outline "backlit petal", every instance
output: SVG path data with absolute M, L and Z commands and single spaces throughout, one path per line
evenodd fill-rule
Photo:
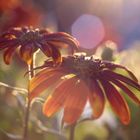
M 42 44 L 44 43 L 36 43 L 36 47 L 37 45 L 46 56 L 51 57 L 52 55 L 52 48 L 46 43 Z
M 42 81 L 40 78 L 40 82 L 38 79 L 38 84 L 37 82 L 34 86 L 34 84 L 30 84 L 29 88 L 30 90 L 30 100 L 35 97 L 36 97 L 40 94 L 50 86 L 54 84 L 56 82 L 58 81 L 56 80 L 59 80 L 63 74 L 64 73 L 57 72 L 55 72 L 51 75 L 43 75 L 45 76 Z
M 2 38 L 0 38 L 0 50 L 2 50 L 6 48 L 10 48 L 13 47 L 18 46 L 18 41 L 16 40 L 10 40 Z
M 83 81 L 78 81 L 76 79 L 74 83 L 76 84 L 70 89 L 69 88 L 70 92 L 70 93 L 66 100 L 64 104 L 65 108 L 64 106 L 64 114 L 63 121 L 69 124 L 75 123 L 78 119 L 83 111 L 84 108 L 86 103 L 89 92 L 87 87 L 86 86 Z
M 104 89 L 108 100 L 111 105 L 111 106 L 114 111 L 118 116 L 122 122 L 122 123 L 127 124 L 130 122 L 130 113 L 129 108 L 125 100 L 124 99 L 119 93 L 114 86 L 110 83 L 104 80 L 101 80 L 102 85 Z
M 33 50 L 33 46 L 31 45 L 27 45 L 25 46 L 21 46 L 20 50 L 19 51 L 20 56 L 27 64 L 31 64 L 32 62 L 32 56 L 34 52 Z
M 89 93 L 89 98 L 90 104 L 93 110 L 93 118 L 99 118 L 102 114 L 104 109 L 105 103 L 105 99 L 104 94 L 101 88 L 96 80 L 92 80 L 91 82 L 91 86 L 90 87 L 91 93 Z
M 50 42 L 51 40 L 51 43 L 54 41 L 56 45 L 57 48 L 57 43 L 58 41 L 58 47 L 65 47 L 66 46 L 62 44 L 62 46 L 60 46 L 60 44 L 59 43 L 62 42 L 66 44 L 68 44 L 68 47 L 69 45 L 72 49 L 73 50 L 77 50 L 78 46 L 79 46 L 79 42 L 74 38 L 70 35 L 66 33 L 62 32 L 57 32 L 59 33 L 53 33 L 45 36 L 46 40 Z
M 4 53 L 3 58 L 4 56 L 4 61 L 6 64 L 10 64 L 13 54 L 14 54 L 17 47 L 10 47 L 12 48 L 8 48 Z
M 100 74 L 105 75 L 111 78 L 120 80 L 121 81 L 139 90 L 140 90 L 140 85 L 136 82 L 127 77 L 117 73 L 113 72 L 109 70 L 103 70 L 105 71 L 101 71 L 103 72 Z
M 134 74 L 128 69 L 125 67 L 121 65 L 112 63 L 107 61 L 103 61 L 103 64 L 105 64 L 107 68 L 111 69 L 112 70 L 116 68 L 124 69 L 134 81 L 138 82 L 138 80 Z
M 56 63 L 60 63 L 62 60 L 61 54 L 59 50 L 57 50 L 59 49 L 54 46 L 51 46 L 52 50 L 52 57 L 55 62 Z
M 43 111 L 45 115 L 49 117 L 50 116 L 51 116 L 60 109 L 63 105 L 66 98 L 69 94 L 69 92 L 71 85 L 73 82 L 73 78 L 67 80 L 63 80 L 63 82 L 56 87 L 54 93 L 48 97 L 43 107 Z
M 113 79 L 111 81 L 121 89 L 135 102 L 138 104 L 140 104 L 140 99 L 138 98 L 137 97 L 129 88 L 126 88 L 128 87 L 124 85 L 124 84 L 117 80 Z
M 30 88 L 29 88 L 31 92 L 36 86 L 39 86 L 37 85 L 43 82 L 54 75 L 56 73 L 61 72 L 62 73 L 61 69 L 56 69 L 58 68 L 54 69 L 48 68 L 49 69 L 45 68 L 47 69 L 42 70 L 35 75 L 31 80 L 30 83 Z

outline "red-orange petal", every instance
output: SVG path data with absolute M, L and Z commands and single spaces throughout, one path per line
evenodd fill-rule
M 33 51 L 33 45 L 28 45 L 24 46 L 21 46 L 20 50 L 19 51 L 20 56 L 26 63 L 30 65 L 32 62 L 32 57 L 34 52 Z
M 118 116 L 124 125 L 125 124 L 129 124 L 130 120 L 130 111 L 128 106 L 125 100 L 124 99 L 119 93 L 114 86 L 110 83 L 104 80 L 101 80 L 102 85 L 104 89 L 108 100 L 111 105 L 111 106 L 114 111 Z
M 61 81 L 63 82 L 57 86 L 53 94 L 51 95 L 49 95 L 49 96 L 44 104 L 43 108 L 43 112 L 46 116 L 50 117 L 51 116 L 60 109 L 63 105 L 66 98 L 69 94 L 69 88 L 71 85 L 73 81 L 73 78 L 70 79 Z
M 80 116 L 83 111 L 84 108 L 86 103 L 89 92 L 88 89 L 83 81 L 77 81 L 77 78 L 75 78 L 74 84 L 70 90 L 69 88 L 70 92 L 69 90 L 70 93 L 68 97 L 67 97 L 65 102 L 64 105 L 64 114 L 63 121 L 69 124 L 72 124 L 76 122 Z
M 126 88 L 128 87 L 124 85 L 124 84 L 117 80 L 113 79 L 111 81 L 121 89 L 131 98 L 134 102 L 140 105 L 140 99 L 128 88 Z
M 134 74 L 128 69 L 125 67 L 121 65 L 112 63 L 107 61 L 103 61 L 103 62 L 106 66 L 108 68 L 112 70 L 116 68 L 124 69 L 132 79 L 136 82 L 138 82 L 138 80 Z
M 44 43 L 36 43 L 36 45 L 39 49 L 40 47 L 40 49 L 46 56 L 51 57 L 52 55 L 52 48 L 46 43 L 42 44 Z
M 3 56 L 4 60 L 4 61 L 6 64 L 10 64 L 13 54 L 14 54 L 17 47 L 11 47 L 7 49 L 5 50 L 7 51 L 5 51 Z
M 127 84 L 139 90 L 140 90 L 140 85 L 138 83 L 131 79 L 125 76 L 114 72 L 109 70 L 105 70 L 101 72 L 101 76 L 105 76 L 104 75 L 111 78 L 119 80 L 125 83 L 126 84 Z
M 46 40 L 52 43 L 53 41 L 56 45 L 57 48 L 57 41 L 58 43 L 58 47 L 60 47 L 61 48 L 66 46 L 62 44 L 62 46 L 60 42 L 64 43 L 65 44 L 66 44 L 72 48 L 72 52 L 73 50 L 77 50 L 78 46 L 79 46 L 79 42 L 74 38 L 70 35 L 66 33 L 62 32 L 57 32 L 59 33 L 55 33 L 49 34 L 45 36 Z
M 90 80 L 90 87 L 91 93 L 89 93 L 89 98 L 90 104 L 93 110 L 93 118 L 95 118 L 95 119 L 100 117 L 102 114 L 104 109 L 105 103 L 105 99 L 104 94 L 100 86 L 96 80 L 92 80 L 91 82 Z
M 33 89 L 37 86 L 39 86 L 37 85 L 43 82 L 54 75 L 55 73 L 62 72 L 61 69 L 56 69 L 58 68 L 54 69 L 50 68 L 46 68 L 44 69 L 39 72 L 31 79 L 29 87 L 30 92 L 32 92 Z
M 54 84 L 58 80 L 62 77 L 60 76 L 63 76 L 63 73 L 59 72 L 54 72 L 53 74 L 49 76 L 50 75 L 43 75 L 46 77 L 44 77 L 42 82 L 41 78 L 39 82 L 39 79 L 37 84 L 36 82 L 34 86 L 34 84 L 30 84 L 29 88 L 30 90 L 30 100 L 34 98 L 35 97 L 36 97 L 40 94 L 50 86 Z
M 54 46 L 50 45 L 50 46 L 52 50 L 52 57 L 55 62 L 55 63 L 59 63 L 63 61 L 62 60 L 61 54 L 59 50 L 59 49 Z
M 49 41 L 49 44 L 54 46 L 60 49 L 63 48 L 67 48 L 68 46 L 69 45 L 59 40 L 55 40 L 57 41 Z

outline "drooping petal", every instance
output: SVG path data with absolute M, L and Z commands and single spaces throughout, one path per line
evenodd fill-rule
M 12 40 L 2 39 L 0 42 L 0 50 L 1 50 L 12 47 L 17 46 L 18 46 L 18 41 L 16 40 Z
M 19 54 L 22 59 L 28 64 L 30 65 L 32 62 L 32 57 L 34 52 L 33 45 L 24 45 L 26 46 L 21 46 L 20 51 L 19 49 Z
M 68 37 L 73 38 L 70 34 L 63 32 L 59 32 L 55 33 L 51 33 L 46 35 L 46 38 L 49 39 L 63 37 Z
M 111 105 L 111 106 L 114 111 L 118 116 L 122 122 L 122 123 L 127 124 L 130 122 L 130 113 L 129 108 L 125 100 L 124 99 L 119 93 L 113 85 L 105 80 L 101 79 L 100 81 L 101 81 L 103 87 L 108 100 Z
M 138 104 L 140 104 L 140 99 L 128 88 L 127 87 L 127 86 L 120 81 L 113 78 L 111 78 L 105 75 L 102 75 L 102 79 L 104 76 L 104 80 L 105 79 L 112 82 L 113 83 L 125 92 L 132 100 Z
M 8 47 L 4 53 L 4 56 L 3 54 L 4 61 L 6 64 L 10 64 L 13 54 L 14 54 L 17 47 L 10 47 L 9 49 Z
M 109 70 L 105 70 L 101 72 L 101 75 L 106 75 L 108 77 L 115 79 L 117 79 L 135 88 L 139 90 L 140 90 L 140 85 L 136 82 L 127 77 L 117 73 L 113 72 Z
M 1 35 L 3 36 L 7 36 L 8 35 L 12 36 L 12 35 L 16 37 L 16 38 L 21 36 L 22 34 L 21 28 L 15 27 L 16 28 L 12 28 L 7 31 Z
M 93 118 L 99 118 L 102 114 L 104 109 L 105 103 L 105 99 L 104 94 L 101 88 L 96 80 L 91 80 L 93 81 L 89 81 L 91 82 L 90 87 L 91 93 L 89 93 L 89 98 L 90 104 L 93 110 Z
M 38 79 L 38 83 L 34 84 L 35 85 L 31 84 L 30 84 L 29 88 L 30 92 L 30 100 L 31 100 L 35 97 L 36 97 L 40 94 L 50 86 L 54 84 L 56 82 L 58 81 L 56 80 L 59 80 L 63 74 L 62 72 L 54 72 L 53 74 L 49 76 L 50 75 L 46 75 L 44 79 L 42 81 L 40 78 L 40 82 Z
M 112 70 L 116 68 L 124 69 L 134 81 L 138 82 L 138 80 L 134 74 L 128 69 L 125 67 L 121 65 L 112 63 L 107 61 L 103 61 L 103 64 L 105 64 L 107 68 L 111 69 Z
M 69 92 L 71 85 L 73 82 L 73 78 L 70 79 L 62 81 L 63 82 L 59 84 L 55 89 L 54 93 L 51 95 L 49 95 L 49 96 L 44 104 L 43 109 L 44 114 L 49 117 L 51 116 L 60 109 L 63 105 L 66 98 L 69 94 Z
M 77 78 L 74 83 L 76 84 L 70 89 L 68 90 L 70 90 L 70 94 L 69 95 L 66 99 L 65 103 L 64 104 L 64 114 L 63 121 L 69 124 L 75 123 L 78 119 L 83 111 L 84 108 L 86 103 L 89 92 L 87 87 L 86 86 L 83 81 L 77 81 Z
M 140 99 L 138 98 L 137 97 L 133 92 L 122 83 L 119 81 L 114 79 L 110 80 L 121 89 L 135 102 L 138 104 L 140 104 Z
M 60 63 L 62 60 L 60 50 L 57 48 L 58 47 L 53 44 L 47 43 L 44 44 L 40 43 L 42 44 L 37 44 L 44 54 L 48 56 L 48 57 L 52 57 L 55 63 Z
M 56 45 L 57 47 L 57 41 L 58 43 L 58 47 L 62 47 L 61 48 L 66 46 L 62 44 L 62 46 L 60 46 L 60 42 L 62 42 L 66 44 L 72 48 L 72 51 L 77 50 L 78 46 L 79 46 L 79 42 L 74 38 L 70 35 L 66 33 L 62 32 L 57 32 L 59 33 L 53 33 L 45 36 L 46 40 L 50 42 L 50 40 L 52 44 L 54 42 Z
M 60 49 L 63 48 L 67 48 L 68 47 L 68 43 L 67 45 L 66 43 L 59 40 L 55 40 L 57 41 L 49 41 L 49 44 L 54 46 Z
M 54 46 L 51 46 L 52 50 L 52 57 L 55 63 L 61 63 L 62 61 L 62 59 L 60 51 L 58 50 L 59 49 Z
M 62 74 L 62 72 L 61 69 L 57 69 L 56 67 L 56 69 L 48 68 L 49 69 L 45 68 L 47 69 L 42 70 L 35 75 L 30 82 L 30 89 L 29 87 L 30 91 L 31 92 L 37 85 L 38 87 L 38 84 L 43 82 L 52 76 L 56 73 L 57 73 L 61 72 Z
M 52 55 L 52 50 L 50 46 L 46 43 L 36 43 L 36 47 L 37 45 L 39 49 L 40 47 L 40 49 L 46 56 L 51 57 Z

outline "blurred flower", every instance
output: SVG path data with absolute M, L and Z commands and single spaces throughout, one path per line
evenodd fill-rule
M 43 17 L 42 12 L 35 7 L 30 3 L 28 5 L 26 4 L 19 5 L 10 10 L 2 12 L 0 16 L 0 31 L 4 31 L 8 29 L 6 28 L 21 26 L 37 26 L 41 24 Z
M 102 58 L 102 60 L 106 60 L 111 61 L 115 60 L 115 56 L 117 55 L 117 44 L 114 42 L 110 40 L 108 40 L 106 41 L 97 48 L 96 53 L 97 56 Z
M 5 11 L 13 8 L 17 6 L 18 4 L 19 6 L 20 0 L 12 0 L 4 1 L 6 0 L 1 0 L 0 3 L 0 11 Z
M 32 55 L 39 49 L 46 55 L 49 57 L 52 57 L 55 62 L 57 63 L 61 62 L 61 54 L 59 50 L 61 48 L 70 46 L 72 49 L 72 51 L 77 48 L 78 44 L 78 43 L 73 37 L 68 34 L 63 32 L 53 33 L 47 32 L 49 31 L 45 29 L 39 30 L 41 29 L 34 29 L 31 27 L 25 27 L 21 28 L 14 28 L 10 29 L 2 34 L 0 37 L 0 50 L 5 50 L 4 55 L 4 60 L 6 64 L 9 64 L 11 60 L 13 55 L 18 47 L 19 49 L 19 54 L 22 59 L 29 64 L 32 62 Z
M 132 99 L 137 103 L 140 104 L 140 101 L 134 94 L 127 86 L 128 85 L 140 91 L 140 86 L 136 78 L 131 71 L 124 67 L 120 65 L 112 63 L 111 62 L 97 59 L 95 59 L 92 57 L 88 57 L 84 55 L 78 55 L 74 56 L 63 57 L 61 65 L 54 67 L 51 61 L 45 63 L 41 68 L 45 68 L 36 75 L 32 80 L 30 84 L 30 100 L 37 96 L 46 89 L 57 81 L 60 81 L 52 95 L 49 95 L 44 105 L 43 110 L 44 114 L 48 116 L 52 116 L 56 112 L 62 107 L 64 108 L 64 112 L 63 121 L 69 124 L 76 122 L 79 118 L 88 100 L 93 110 L 93 118 L 99 118 L 103 112 L 105 104 L 105 97 L 107 98 L 112 108 L 124 124 L 128 124 L 130 120 L 130 113 L 129 108 L 125 100 L 119 92 L 116 86 L 121 89 Z M 128 73 L 128 77 L 113 71 L 117 68 L 122 69 Z

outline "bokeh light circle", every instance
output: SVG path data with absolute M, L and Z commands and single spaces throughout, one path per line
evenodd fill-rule
M 71 28 L 72 32 L 72 35 L 80 42 L 80 46 L 83 48 L 87 49 L 91 49 L 97 46 L 103 39 L 105 35 L 105 31 L 104 26 L 100 18 L 96 16 L 85 14 L 81 16 L 73 23 L 73 24 Z

